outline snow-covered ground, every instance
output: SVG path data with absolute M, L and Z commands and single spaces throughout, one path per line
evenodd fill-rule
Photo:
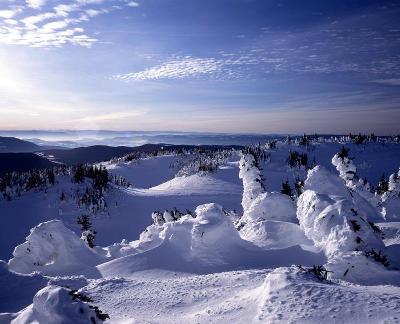
M 243 152 L 228 152 L 208 171 L 208 165 L 198 172 L 177 173 L 177 167 L 189 162 L 192 156 L 168 155 L 145 158 L 129 162 L 118 160 L 102 163 L 113 177 L 124 179 L 124 186 L 114 181 L 103 193 L 104 201 L 96 212 L 77 202 L 76 197 L 88 191 L 92 184 L 90 178 L 76 184 L 71 174 L 57 175 L 55 183 L 44 190 L 36 189 L 21 193 L 10 201 L 0 199 L 0 258 L 8 262 L 0 263 L 0 323 L 89 323 L 93 322 L 138 323 L 400 323 L 400 221 L 398 208 L 400 199 L 400 145 L 392 143 L 368 143 L 361 145 L 350 143 L 314 143 L 308 147 L 277 142 L 276 148 L 260 147 Z M 95 233 L 95 246 L 91 247 L 77 219 L 80 215 L 88 215 L 91 223 L 90 233 Z M 299 152 L 292 159 L 307 153 L 308 165 L 288 166 L 289 152 Z M 383 172 L 388 180 L 387 188 L 379 182 Z M 286 180 L 292 192 L 288 195 L 282 186 Z

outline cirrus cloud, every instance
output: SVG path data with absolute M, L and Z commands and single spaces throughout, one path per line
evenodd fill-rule
M 195 77 L 197 76 L 214 74 L 222 70 L 223 63 L 220 61 L 213 58 L 201 58 L 186 57 L 182 58 L 176 58 L 167 62 L 144 70 L 139 72 L 123 74 L 114 76 L 115 79 L 126 81 L 133 80 L 144 80 L 167 79 L 180 79 L 188 77 Z

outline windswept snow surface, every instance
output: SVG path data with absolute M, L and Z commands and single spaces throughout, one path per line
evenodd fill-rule
M 79 190 L 84 192 L 90 183 L 89 178 L 80 184 L 73 183 L 70 176 L 57 176 L 55 185 L 43 190 L 32 190 L 10 201 L 0 200 L 0 259 L 9 260 L 0 264 L 0 323 L 101 323 L 98 310 L 111 317 L 105 321 L 112 323 L 263 323 L 400 323 L 400 227 L 396 207 L 399 202 L 398 173 L 400 162 L 400 145 L 388 143 L 344 144 L 349 150 L 350 160 L 339 159 L 335 154 L 341 150 L 342 143 L 314 143 L 307 147 L 279 142 L 273 149 L 262 146 L 267 158 L 258 160 L 250 153 L 234 153 L 211 172 L 200 172 L 178 177 L 172 166 L 183 157 L 171 156 L 150 157 L 133 162 L 110 161 L 104 164 L 113 176 L 123 176 L 131 185 L 111 185 L 104 194 L 106 208 L 90 216 L 92 231 L 96 231 L 95 247 L 90 249 L 81 238 L 81 229 L 76 222 L 78 216 L 89 213 L 85 207 L 79 207 L 73 195 Z M 309 167 L 288 167 L 287 160 L 290 150 L 308 154 Z M 387 191 L 381 195 L 370 191 L 377 185 L 383 172 L 389 178 Z M 281 193 L 282 183 L 287 180 L 293 190 L 292 196 Z M 294 182 L 297 177 L 305 182 L 301 192 L 295 193 Z M 358 180 L 368 177 L 368 183 Z

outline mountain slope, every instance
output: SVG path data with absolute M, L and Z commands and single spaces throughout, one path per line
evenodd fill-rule
M 49 168 L 57 165 L 47 159 L 37 155 L 33 153 L 0 153 L 0 177 L 4 175 L 6 172 L 17 171 L 26 171 L 34 169 Z
M 34 152 L 39 150 L 43 148 L 33 143 L 26 141 L 13 137 L 0 137 L 0 153 L 8 153 L 29 152 Z

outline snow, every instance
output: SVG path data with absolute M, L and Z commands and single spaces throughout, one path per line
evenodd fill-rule
M 94 310 L 90 308 L 87 304 L 77 299 L 73 299 L 70 293 L 71 291 L 65 288 L 57 286 L 47 286 L 41 290 L 34 296 L 32 304 L 18 314 L 16 318 L 11 321 L 12 324 L 33 323 L 63 323 L 67 324 L 88 323 L 102 323 L 102 321 L 98 319 Z
M 153 244 L 146 242 L 150 249 L 140 253 L 124 256 L 102 264 L 97 267 L 103 277 L 123 276 L 128 277 L 138 271 L 153 269 L 159 269 L 189 273 L 207 273 L 218 272 L 241 268 L 256 268 L 297 263 L 309 265 L 324 261 L 324 257 L 320 254 L 307 251 L 296 245 L 286 248 L 271 250 L 265 250 L 241 238 L 229 217 L 225 215 L 221 207 L 216 204 L 207 204 L 196 207 L 196 219 L 189 215 L 184 216 L 177 221 L 164 223 L 161 229 L 153 230 L 158 225 L 153 225 L 146 231 L 152 233 L 152 239 L 157 241 Z M 158 236 L 153 235 L 158 232 Z
M 382 213 L 384 217 L 387 221 L 400 221 L 400 168 L 399 171 L 390 175 L 389 180 L 389 191 L 382 195 Z
M 54 274 L 58 275 L 65 274 L 73 274 L 82 273 L 86 268 L 105 261 L 105 257 L 88 248 L 82 240 L 74 233 L 70 230 L 66 228 L 62 222 L 58 220 L 54 220 L 40 224 L 31 230 L 31 232 L 24 243 L 16 247 L 13 253 L 13 257 L 9 262 L 9 269 L 16 272 L 27 274 L 39 271 L 49 275 Z
M 205 195 L 203 194 L 212 195 L 210 194 L 219 195 L 240 194 L 241 190 L 241 187 L 233 183 L 218 179 L 208 174 L 195 174 L 193 175 L 176 177 L 168 181 L 148 189 L 147 190 L 135 189 L 131 191 L 138 195 L 146 195 L 150 196 L 165 195 Z
M 295 203 L 289 196 L 282 194 L 278 192 L 272 192 L 270 193 L 263 193 L 256 197 L 253 201 L 249 208 L 244 211 L 243 220 L 244 222 L 254 220 L 252 221 L 272 220 L 290 222 L 297 223 Z
M 233 153 L 218 161 L 218 167 L 212 172 L 197 172 L 175 177 L 177 170 L 170 165 L 180 165 L 187 157 L 170 155 L 144 158 L 133 162 L 112 161 L 103 163 L 113 176 L 126 178 L 130 185 L 111 185 L 104 193 L 105 208 L 93 213 L 84 206 L 78 206 L 74 193 L 91 185 L 89 180 L 79 184 L 73 183 L 68 175 L 57 176 L 55 185 L 47 188 L 46 192 L 38 189 L 25 193 L 11 201 L 0 200 L 0 258 L 10 260 L 0 265 L 0 323 L 91 323 L 91 316 L 99 323 L 94 306 L 109 314 L 111 323 L 256 323 L 400 323 L 400 258 L 399 185 L 400 145 L 391 143 L 369 143 L 359 146 L 348 143 L 315 143 L 307 147 L 277 142 L 277 148 L 259 147 L 267 153 L 267 158 L 258 160 L 251 154 Z M 89 248 L 75 219 L 87 213 L 92 223 L 91 233 L 97 232 L 94 248 Z M 286 161 L 290 151 L 308 154 L 309 167 L 289 167 Z M 282 182 L 287 180 L 292 188 L 296 177 L 305 182 L 301 193 L 290 196 L 281 193 Z M 389 175 L 389 190 L 381 195 L 370 192 L 383 173 Z M 318 277 L 313 271 L 313 266 L 328 270 L 326 278 Z M 342 146 L 350 149 L 348 159 L 337 156 Z M 90 297 L 91 303 L 74 297 L 74 293 Z M 58 200 L 63 191 L 65 195 L 65 201 Z

